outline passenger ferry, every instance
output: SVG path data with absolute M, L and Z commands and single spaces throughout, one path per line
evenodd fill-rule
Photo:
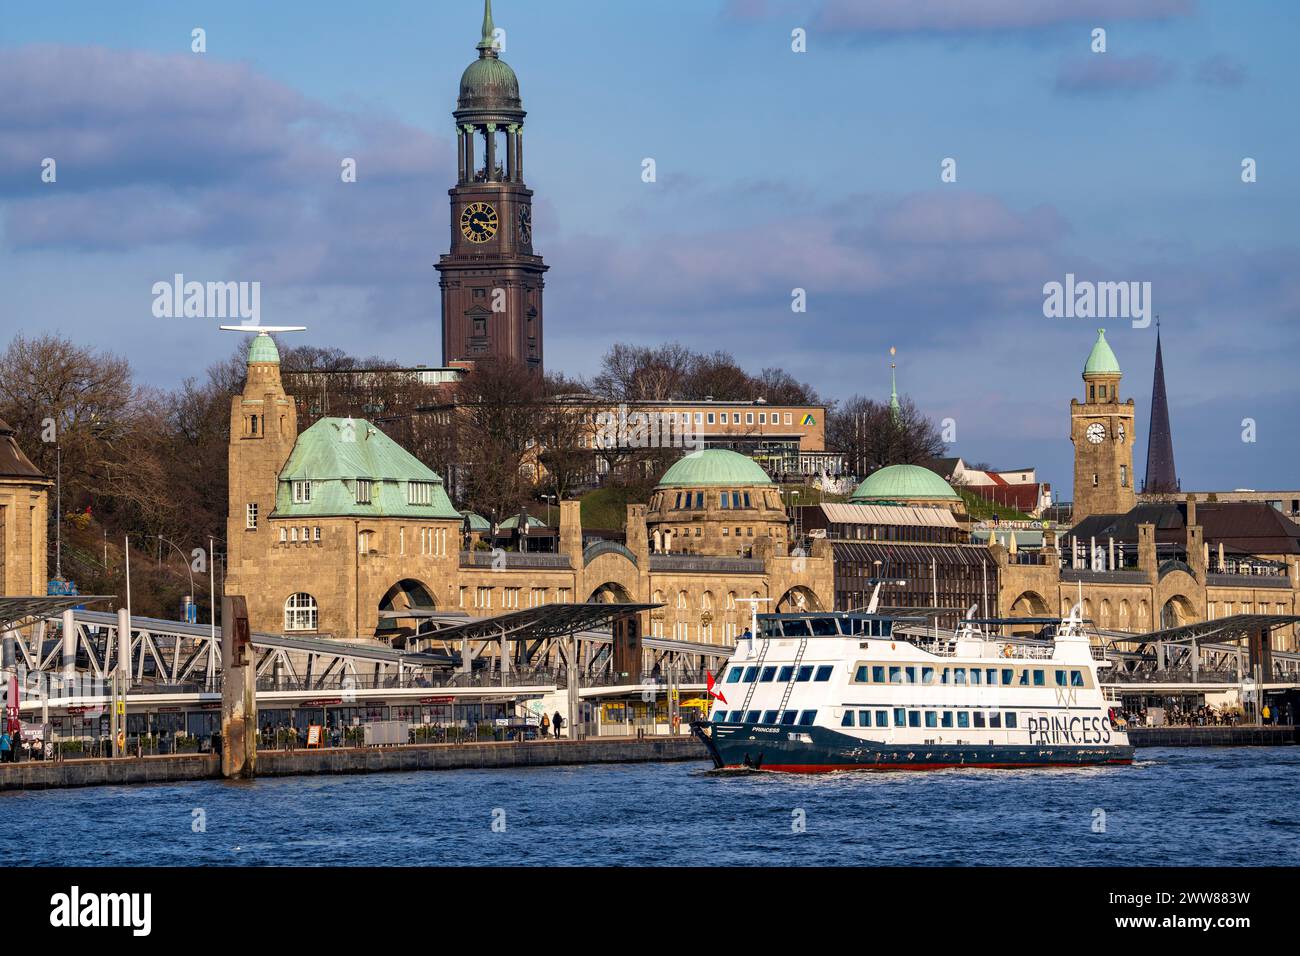
M 970 611 L 955 632 L 934 636 L 903 635 L 901 626 L 924 621 L 876 614 L 876 599 L 866 612 L 754 614 L 751 640 L 742 639 L 710 692 L 715 699 L 709 720 L 693 722 L 692 730 L 707 746 L 716 767 L 807 773 L 847 770 L 936 769 L 954 767 L 1011 768 L 1132 763 L 1133 749 L 1103 694 L 1098 674 L 1110 664 L 1092 647 L 1077 605 L 1058 625 L 1053 640 L 1000 638 Z

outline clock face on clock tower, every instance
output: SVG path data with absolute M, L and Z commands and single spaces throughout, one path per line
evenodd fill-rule
M 524 178 L 524 110 L 515 71 L 502 60 L 490 3 L 486 4 L 477 59 L 463 72 L 454 118 L 458 165 L 457 181 L 450 191 L 450 249 L 437 261 L 442 304 L 443 365 L 492 357 L 516 362 L 539 372 L 543 369 L 543 296 L 546 265 L 533 249 L 532 193 Z

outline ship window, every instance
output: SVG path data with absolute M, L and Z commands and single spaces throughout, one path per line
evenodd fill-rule
M 998 678 L 999 674 L 997 668 L 988 668 L 986 671 L 986 684 L 990 686 L 996 686 L 999 682 Z
M 892 620 L 887 620 L 882 622 L 882 636 L 889 637 L 892 632 Z
M 757 723 L 760 712 L 757 710 L 751 710 L 746 713 L 745 720 L 749 723 Z
M 904 708 L 894 708 L 894 727 L 903 727 L 906 723 L 906 712 Z
M 1033 671 L 1033 686 L 1045 686 L 1045 671 L 1037 669 Z
M 1054 673 L 1055 685 L 1058 687 L 1065 687 L 1067 683 L 1066 672 L 1067 671 L 1058 669 Z
M 1017 716 L 1016 712 L 1007 712 L 1005 715 L 1005 726 L 1009 729 L 1015 729 L 1017 726 Z
M 889 669 L 889 682 L 892 684 L 898 684 L 903 682 L 902 675 L 902 668 L 899 666 L 891 666 Z
M 806 682 L 811 680 L 813 674 L 814 668 L 812 665 L 804 665 L 799 667 L 796 679 L 797 682 Z
M 989 726 L 996 729 L 1001 728 L 1001 712 L 991 712 L 989 715 Z
M 806 620 L 799 619 L 797 620 L 787 620 L 782 623 L 782 631 L 784 636 L 803 637 L 809 636 L 808 624 Z
M 953 713 L 950 711 L 944 711 L 941 715 L 941 726 L 945 728 L 949 728 L 953 727 Z
M 1001 684 L 1010 686 L 1014 680 L 1014 669 L 1006 668 L 1001 671 Z
M 966 684 L 966 668 L 954 668 L 954 685 L 963 686 Z
M 791 725 L 795 724 L 797 718 L 798 712 L 794 710 L 786 710 L 781 717 L 781 725 Z
M 859 726 L 866 727 L 870 727 L 872 723 L 870 710 L 862 710 L 858 712 Z
M 833 665 L 823 665 L 816 668 L 815 681 L 820 682 L 828 681 L 832 673 L 833 669 Z
M 839 632 L 836 619 L 831 618 L 815 618 L 811 622 L 813 636 L 838 636 Z
M 844 713 L 842 717 L 841 726 L 846 727 L 851 727 L 855 726 L 854 719 L 854 711 L 849 710 Z
M 970 724 L 970 716 L 969 712 L 963 711 L 957 711 L 957 728 L 969 728 Z
M 981 683 L 982 671 L 978 668 L 970 668 L 970 683 L 973 685 L 980 685 Z
M 772 682 L 775 676 L 777 668 L 774 666 L 764 666 L 760 675 L 760 682 Z
M 876 726 L 882 728 L 888 726 L 888 712 L 885 710 L 878 710 L 874 713 L 876 714 Z
M 882 666 L 872 666 L 872 681 L 876 683 L 881 683 L 885 682 L 885 668 Z
M 855 682 L 864 683 L 870 682 L 868 665 L 861 665 L 856 668 L 854 679 Z
M 743 674 L 743 668 L 739 667 L 733 667 L 729 673 L 727 679 L 727 683 L 734 683 L 739 682 Z
M 935 728 L 938 724 L 938 713 L 935 711 L 925 711 L 925 726 L 928 728 Z
M 950 672 L 948 668 L 944 668 L 940 673 L 940 684 L 946 685 L 950 683 Z
M 920 719 L 921 715 L 919 711 L 913 710 L 908 712 L 908 727 L 920 727 Z
M 755 666 L 750 666 L 745 669 L 743 681 L 747 683 L 751 683 L 755 680 L 758 668 Z
M 985 725 L 985 714 L 979 710 L 973 713 L 974 728 L 983 728 Z
M 916 668 L 913 666 L 909 666 L 904 669 L 905 678 L 905 682 L 909 684 L 916 684 Z
M 768 710 L 764 712 L 762 723 L 767 724 L 772 724 L 776 723 L 777 717 L 777 710 Z
M 1070 676 L 1070 682 L 1072 687 L 1081 687 L 1085 686 L 1085 683 L 1082 672 L 1077 670 L 1072 670 Z
M 1020 677 L 1018 682 L 1020 686 L 1029 686 L 1029 670 L 1024 670 L 1020 672 Z
M 800 716 L 799 721 L 799 725 L 804 726 L 810 726 L 814 724 L 816 716 L 816 710 L 804 710 Z
M 932 667 L 923 667 L 921 670 L 922 684 L 930 685 L 935 683 L 935 669 Z
M 778 681 L 784 683 L 789 681 L 793 673 L 793 665 L 787 665 L 781 667 L 778 674 Z

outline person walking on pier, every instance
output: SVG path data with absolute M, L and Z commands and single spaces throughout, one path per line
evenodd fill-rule
M 541 716 L 540 725 L 540 735 L 543 739 L 549 735 L 551 725 L 550 720 L 544 712 Z
M 11 739 L 7 730 L 0 732 L 0 762 L 10 762 L 12 759 Z
M 564 721 L 564 719 L 559 711 L 557 710 L 554 715 L 552 724 L 555 738 L 559 738 L 561 735 L 561 731 Z

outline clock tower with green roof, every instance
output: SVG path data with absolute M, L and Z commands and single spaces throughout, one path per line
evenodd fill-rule
M 543 369 L 543 294 L 546 265 L 533 249 L 532 191 L 525 185 L 523 163 L 524 112 L 516 73 L 502 58 L 490 0 L 486 0 L 477 59 L 464 71 L 454 114 L 458 180 L 450 192 L 450 251 L 436 264 L 441 278 L 443 364 L 497 357 L 514 361 L 539 372 Z
M 1099 329 L 1097 339 L 1087 360 L 1082 375 L 1085 386 L 1084 400 L 1071 399 L 1071 434 L 1075 459 L 1072 521 L 1076 523 L 1093 514 L 1125 514 L 1136 505 L 1132 461 L 1132 449 L 1134 441 L 1134 404 L 1131 398 L 1121 402 L 1120 393 L 1121 370 L 1115 355 L 1105 337 L 1105 329 Z

